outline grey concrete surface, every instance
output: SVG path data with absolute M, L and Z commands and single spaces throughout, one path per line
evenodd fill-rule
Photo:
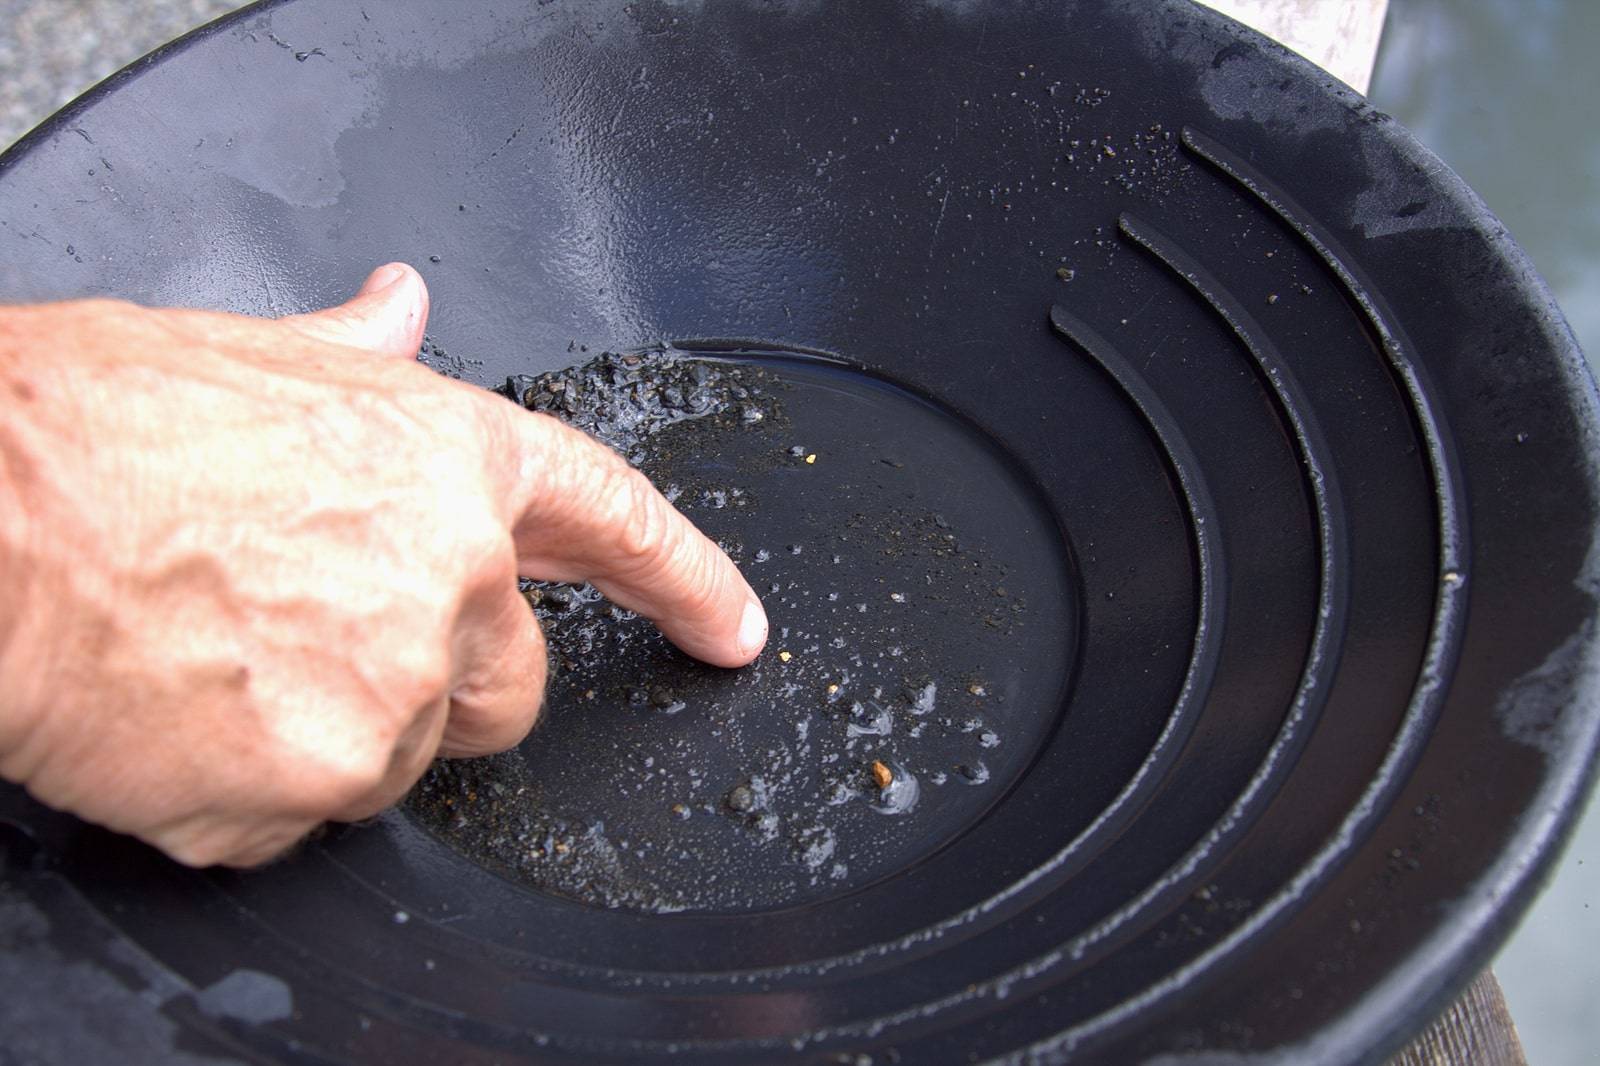
M 8 146 L 39 122 L 97 82 L 161 44 L 240 5 L 237 0 L 0 0 L 0 150 Z
M 1392 0 L 1370 95 L 1458 170 L 1516 235 L 1555 290 L 1591 360 L 1600 355 L 1600 119 L 1600 68 L 1591 59 L 1600 44 L 1600 4 L 1587 0 Z M 1593 804 L 1544 894 L 1495 964 L 1531 1060 L 1537 1066 L 1579 1066 L 1600 1063 L 1600 804 Z M 159 44 L 236 6 L 231 0 L 0 0 L 0 148 L 8 144 L 93 84 Z

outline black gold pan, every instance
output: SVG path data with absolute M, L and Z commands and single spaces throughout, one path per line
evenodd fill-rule
M 9 1001 L 41 1020 L 28 1045 L 42 1060 L 530 1062 L 1220 1062 L 1271 1050 L 1294 1062 L 1377 1061 L 1438 1011 L 1485 963 L 1528 901 L 1585 793 L 1596 746 L 1596 393 L 1567 327 L 1520 250 L 1465 186 L 1384 114 L 1266 40 L 1187 3 L 756 0 L 444 3 L 292 0 L 256 5 L 185 38 L 105 83 L 0 158 L 0 299 L 95 294 L 276 315 L 338 300 L 377 262 L 417 263 L 433 291 L 431 364 L 538 406 L 560 381 L 682 416 L 624 444 L 737 557 L 769 604 L 776 636 L 757 666 L 733 674 L 694 666 L 581 590 L 539 590 L 537 608 L 560 641 L 547 725 L 500 763 L 439 769 L 411 802 L 370 825 L 334 831 L 258 873 L 200 873 L 0 790 L 0 929 Z M 449 789 L 489 798 L 445 817 Z

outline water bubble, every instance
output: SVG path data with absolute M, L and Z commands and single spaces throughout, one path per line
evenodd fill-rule
M 957 774 L 965 781 L 970 784 L 979 785 L 986 783 L 989 779 L 989 769 L 980 759 L 970 764 L 958 764 L 955 768 Z
M 869 702 L 865 705 L 858 703 L 853 705 L 852 710 L 860 709 L 855 719 L 847 723 L 847 736 L 854 738 L 864 736 L 889 736 L 893 729 L 893 715 L 889 709 Z

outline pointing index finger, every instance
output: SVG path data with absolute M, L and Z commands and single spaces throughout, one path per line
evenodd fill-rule
M 585 434 L 552 418 L 493 400 L 510 445 L 501 450 L 520 574 L 538 579 L 592 582 L 607 598 L 652 620 L 673 643 L 692 656 L 720 666 L 739 667 L 754 659 L 766 641 L 767 618 L 758 598 L 730 559 L 618 454 Z

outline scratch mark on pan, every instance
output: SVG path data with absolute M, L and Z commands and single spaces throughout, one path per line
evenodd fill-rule
M 943 219 L 945 216 L 949 198 L 952 190 L 947 186 L 945 193 L 941 201 L 940 209 L 933 232 L 932 239 L 930 246 L 930 255 L 936 245 Z

